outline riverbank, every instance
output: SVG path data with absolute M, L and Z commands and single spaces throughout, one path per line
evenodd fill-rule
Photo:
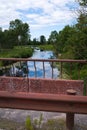
M 44 50 L 49 51 L 54 51 L 54 47 L 51 43 L 50 45 L 48 44 L 44 45 L 37 45 L 38 48 L 43 51 L 43 50 L 46 51 Z
M 4 50 L 0 52 L 0 58 L 27 58 L 32 56 L 34 51 L 31 47 L 26 46 L 24 47 L 15 47 L 12 49 L 8 50 Z M 0 66 L 8 66 L 9 64 L 13 64 L 9 61 L 0 61 Z
M 34 51 L 30 46 L 20 46 L 22 47 L 18 46 L 16 46 L 12 49 L 5 49 L 0 51 L 0 57 L 3 58 L 24 58 L 31 57 Z

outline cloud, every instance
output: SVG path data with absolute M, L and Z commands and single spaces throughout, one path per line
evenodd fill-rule
M 70 10 L 77 8 L 75 1 L 76 0 L 15 0 L 0 0 L 0 27 L 4 27 L 2 28 L 8 27 L 10 21 L 11 21 L 18 18 L 19 19 L 20 19 L 24 22 L 30 23 L 29 24 L 31 29 L 42 28 L 50 26 L 55 26 L 53 25 L 60 26 L 67 24 L 71 24 L 73 20 L 74 16 L 72 15 L 72 11 Z

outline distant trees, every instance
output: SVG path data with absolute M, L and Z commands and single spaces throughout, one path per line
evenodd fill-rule
M 33 38 L 33 40 L 31 42 L 32 45 L 45 45 L 47 43 L 46 39 L 44 35 L 42 35 L 37 39 L 38 38 Z
M 52 31 L 48 39 L 48 44 L 55 44 L 58 40 L 58 34 L 56 30 Z
M 32 45 L 39 45 L 41 43 L 37 40 L 39 39 L 33 38 L 33 40 L 31 42 Z
M 2 31 L 1 27 L 0 30 L 0 47 L 3 48 L 7 48 L 5 49 L 12 48 L 16 45 L 18 45 L 19 41 L 18 36 L 20 36 L 20 43 L 21 45 L 25 45 L 28 44 L 29 40 L 30 42 L 30 32 L 29 25 L 27 23 L 23 23 L 21 20 L 17 19 L 15 19 L 15 20 L 10 22 L 9 29 L 7 30 Z
M 20 44 L 21 45 L 25 45 L 30 43 L 30 44 L 35 45 L 39 44 L 42 45 L 49 44 L 53 44 L 55 49 L 56 54 L 62 54 L 62 58 L 66 58 L 81 59 L 87 59 L 87 0 L 77 0 L 78 4 L 79 2 L 80 7 L 77 12 L 78 12 L 78 14 L 77 23 L 73 26 L 66 25 L 62 30 L 58 32 L 55 30 L 51 32 L 47 41 L 44 35 L 41 35 L 38 40 L 35 38 L 32 40 L 29 39 L 31 38 L 29 25 L 27 23 L 23 23 L 21 20 L 17 19 L 14 19 L 16 20 L 10 22 L 9 29 L 4 31 L 3 32 L 1 27 L 0 30 L 0 48 L 12 48 L 16 45 Z
M 42 44 L 46 44 L 46 39 L 44 35 L 41 35 L 40 38 L 40 43 Z
M 19 39 L 21 44 L 22 45 L 26 45 L 30 39 L 30 32 L 29 25 L 27 23 L 23 23 L 21 20 L 17 19 L 15 21 L 11 21 L 10 24 L 9 30 L 14 32 L 14 38 L 18 39 L 17 40 L 17 41 L 15 42 L 20 42 L 18 41 Z M 20 36 L 20 39 L 17 38 Z

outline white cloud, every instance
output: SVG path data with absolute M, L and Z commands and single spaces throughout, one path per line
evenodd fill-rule
M 69 24 L 72 23 L 73 18 L 72 16 L 72 12 L 70 10 L 73 5 L 74 7 L 75 1 L 76 0 L 0 0 L 0 27 L 4 27 L 8 26 L 10 21 L 16 19 L 16 18 L 20 19 L 24 22 L 26 22 L 30 24 L 30 28 L 34 28 L 33 29 L 37 27 L 41 28 L 48 26 L 56 25 L 61 26 L 65 24 Z M 31 9 L 33 9 L 32 13 L 31 14 Z

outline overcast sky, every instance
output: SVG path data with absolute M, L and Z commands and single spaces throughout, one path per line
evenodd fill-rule
M 29 24 L 30 28 L 30 32 L 33 39 L 35 37 L 37 38 L 41 35 L 45 35 L 48 39 L 48 37 L 51 32 L 52 31 L 56 30 L 57 31 L 62 30 L 65 25 L 70 24 L 68 25 L 72 25 L 76 22 L 76 18 L 75 15 L 72 10 L 76 10 L 77 9 L 77 5 L 75 1 L 76 0 L 0 0 L 0 27 L 2 27 L 2 29 L 8 29 L 9 25 L 9 22 L 16 19 L 20 19 L 21 20 L 25 23 L 25 22 Z

